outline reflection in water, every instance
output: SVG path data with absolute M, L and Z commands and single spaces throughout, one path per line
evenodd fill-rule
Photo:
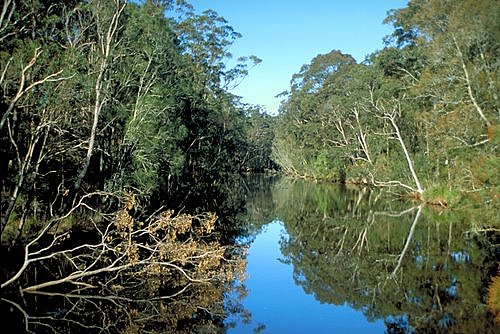
M 232 219 L 221 239 L 229 243 L 235 239 L 244 245 L 250 243 L 246 281 L 226 279 L 241 269 L 235 257 L 213 268 L 213 272 L 218 279 L 210 284 L 182 281 L 177 285 L 173 284 L 171 273 L 143 279 L 134 272 L 118 276 L 112 273 L 96 277 L 92 287 L 82 285 L 75 289 L 52 290 L 43 294 L 6 295 L 3 290 L 0 300 L 0 321 L 16 326 L 13 332 L 112 333 L 216 333 L 228 331 L 232 333 L 330 332 L 443 333 L 492 333 L 500 331 L 485 303 L 489 292 L 500 290 L 499 284 L 494 288 L 487 288 L 492 276 L 496 275 L 499 256 L 496 231 L 485 234 L 470 233 L 467 218 L 452 211 L 440 211 L 386 198 L 382 192 L 347 188 L 338 185 L 264 178 L 250 178 L 245 185 L 239 184 L 228 197 L 230 203 L 221 225 Z M 56 276 L 61 273 L 41 265 L 28 275 L 39 278 L 45 270 Z M 246 195 L 246 213 L 239 214 L 242 195 Z M 240 238 L 233 238 L 234 231 L 241 231 Z M 116 283 L 119 276 L 119 284 L 105 284 L 111 280 Z
M 344 305 L 338 306 L 318 303 L 312 295 L 304 294 L 303 289 L 293 281 L 293 268 L 283 257 L 280 247 L 280 243 L 286 242 L 288 237 L 285 231 L 283 223 L 276 220 L 264 226 L 262 231 L 254 240 L 249 250 L 247 269 L 249 276 L 244 283 L 248 291 L 248 295 L 243 304 L 252 314 L 252 321 L 246 324 L 241 324 L 229 333 L 252 333 L 260 331 L 266 333 L 383 333 L 384 325 L 382 321 L 372 322 L 367 322 L 362 313 Z
M 383 193 L 357 189 L 347 189 L 338 185 L 322 185 L 304 181 L 291 182 L 283 179 L 273 184 L 272 190 L 257 192 L 249 201 L 249 221 L 253 222 L 251 230 L 258 231 L 260 226 L 275 219 L 283 221 L 286 237 L 281 237 L 280 254 L 268 249 L 269 255 L 293 266 L 293 281 L 308 295 L 314 297 L 320 304 L 345 305 L 362 312 L 368 321 L 383 320 L 388 333 L 440 332 L 474 333 L 493 333 L 499 330 L 485 304 L 487 285 L 497 266 L 498 252 L 491 236 L 468 233 L 467 219 L 452 212 L 437 212 L 432 208 L 420 206 L 414 207 L 409 203 L 385 199 Z M 250 277 L 248 284 L 254 286 L 245 303 L 256 322 L 266 319 L 263 325 L 270 328 L 284 319 L 271 316 L 275 310 L 266 311 L 256 295 L 272 293 L 259 285 L 273 289 L 271 272 L 284 269 L 279 266 L 252 268 L 253 247 L 250 251 L 248 269 Z M 290 286 L 275 298 L 283 301 L 280 317 L 287 313 L 287 301 L 294 292 Z M 302 311 L 310 317 L 303 322 L 314 324 L 319 320 L 319 314 Z M 310 306 L 304 301 L 297 300 L 290 303 L 306 311 Z M 251 281 L 253 275 L 260 275 L 259 271 L 265 271 L 265 278 L 255 284 Z M 360 321 L 346 315 L 341 321 L 348 323 Z M 296 326 L 289 322 L 289 330 Z M 260 258 L 257 263 L 266 261 Z M 261 242 L 258 236 L 255 242 Z M 284 286 L 290 283 L 280 282 Z
M 199 285 L 193 284 L 187 286 L 176 295 L 145 298 L 103 294 L 82 294 L 44 293 L 26 294 L 22 300 L 13 300 L 6 298 L 0 298 L 0 310 L 4 323 L 9 319 L 9 333 L 165 333 L 189 333 L 202 332 L 209 333 L 218 332 L 223 325 L 223 321 L 230 312 L 222 306 L 224 287 L 215 285 Z M 141 288 L 137 286 L 137 295 L 144 293 Z M 145 289 L 150 288 L 148 282 L 144 282 Z

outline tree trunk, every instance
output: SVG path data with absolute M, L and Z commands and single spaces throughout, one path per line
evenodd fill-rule
M 10 126 L 9 122 L 7 122 L 10 140 L 15 149 L 17 157 L 19 167 L 18 178 L 15 187 L 10 196 L 6 211 L 2 218 L 0 225 L 0 237 L 3 232 L 6 225 L 9 220 L 12 213 L 14 211 L 19 194 L 20 189 L 22 188 L 27 171 L 29 168 L 35 147 L 38 141 L 38 137 L 35 138 L 35 134 L 32 134 L 28 148 L 23 160 L 21 160 L 20 153 L 14 140 Z
M 482 120 L 486 123 L 487 126 L 491 126 L 490 122 L 485 115 L 484 112 L 477 102 L 477 101 L 473 93 L 470 79 L 467 67 L 466 66 L 463 55 L 454 34 L 452 34 L 453 39 L 462 67 L 465 76 L 468 94 L 476 110 L 480 116 Z
M 416 187 L 416 191 L 420 194 L 422 194 L 424 190 L 423 189 L 420 183 L 417 175 L 414 168 L 413 161 L 412 161 L 405 144 L 400 133 L 399 127 L 397 125 L 394 118 L 395 118 L 394 114 L 386 116 L 390 121 L 395 131 L 398 140 L 403 151 L 409 168 L 415 183 Z
M 102 108 L 106 101 L 106 97 L 103 97 L 103 87 L 104 75 L 109 64 L 110 56 L 111 51 L 118 27 L 119 18 L 124 9 L 126 4 L 122 4 L 117 0 L 115 9 L 105 36 L 99 35 L 102 57 L 100 62 L 98 74 L 94 88 L 95 94 L 95 100 L 93 108 L 93 120 L 85 159 L 76 179 L 74 187 L 75 191 L 79 189 L 84 178 L 87 172 L 94 149 L 97 130 L 98 126 L 99 118 Z M 100 20 L 98 16 L 96 20 Z

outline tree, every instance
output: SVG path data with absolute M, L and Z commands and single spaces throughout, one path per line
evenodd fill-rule
M 292 77 L 290 92 L 285 92 L 280 114 L 278 118 L 273 152 L 276 160 L 286 172 L 296 175 L 358 183 L 371 183 L 385 186 L 396 185 L 416 193 L 422 200 L 445 205 L 457 201 L 456 193 L 481 192 L 480 201 L 491 203 L 491 182 L 480 182 L 480 175 L 489 174 L 474 161 L 485 161 L 489 165 L 495 164 L 498 147 L 496 137 L 498 125 L 497 66 L 498 7 L 494 1 L 468 1 L 414 0 L 407 7 L 389 12 L 386 23 L 393 23 L 394 33 L 385 39 L 386 47 L 372 54 L 360 65 L 338 51 L 318 56 Z
M 409 90 L 421 111 L 416 119 L 421 123 L 422 135 L 426 143 L 425 153 L 429 163 L 427 169 L 432 176 L 434 183 L 446 183 L 449 188 L 457 188 L 469 191 L 479 188 L 469 180 L 480 172 L 471 167 L 472 161 L 479 159 L 488 160 L 496 154 L 496 144 L 491 143 L 498 119 L 497 82 L 493 79 L 498 71 L 496 64 L 498 57 L 497 53 L 498 17 L 497 4 L 493 1 L 464 1 L 411 1 L 406 8 L 394 11 L 389 16 L 386 22 L 392 22 L 396 30 L 393 37 L 399 46 L 404 45 L 404 49 L 418 49 L 425 65 L 419 72 Z M 437 141 L 440 145 L 431 145 Z
M 328 133 L 344 133 L 343 119 L 336 117 L 332 117 L 332 109 L 324 106 L 325 100 L 333 91 L 340 90 L 340 86 L 336 86 L 333 78 L 341 76 L 347 69 L 355 65 L 355 60 L 349 55 L 344 55 L 340 51 L 334 50 L 329 53 L 315 57 L 310 64 L 302 66 L 300 72 L 292 77 L 290 92 L 280 108 L 280 119 L 276 128 L 275 155 L 278 161 L 286 170 L 311 176 L 319 176 L 315 166 L 321 165 L 323 159 L 329 159 L 329 148 L 346 146 L 346 137 L 339 140 L 331 139 Z
M 425 45 L 429 55 L 430 67 L 433 71 L 440 69 L 445 70 L 436 72 L 442 76 L 441 83 L 448 81 L 451 87 L 456 87 L 462 89 L 462 97 L 468 96 L 466 103 L 470 103 L 482 121 L 487 125 L 491 125 L 489 117 L 498 116 L 498 99 L 496 95 L 496 83 L 492 79 L 496 70 L 494 66 L 498 58 L 495 45 L 498 32 L 498 25 L 496 5 L 494 1 L 431 1 L 425 2 L 416 0 L 409 3 L 408 7 L 400 10 L 393 11 L 386 21 L 393 23 L 396 28 L 396 32 L 413 31 L 403 39 L 397 40 L 399 44 L 411 39 L 412 43 Z M 481 95 L 481 101 L 476 97 Z
M 7 0 L 3 6 L 1 20 L 3 45 L 0 60 L 2 67 L 0 82 L 2 94 L 0 104 L 3 108 L 0 123 L 0 131 L 2 147 L 0 151 L 3 157 L 1 170 L 8 177 L 2 178 L 2 192 L 8 200 L 2 202 L 2 218 L 0 232 L 2 234 L 18 203 L 19 197 L 24 195 L 26 188 L 34 188 L 42 161 L 46 159 L 49 133 L 56 127 L 57 116 L 47 102 L 58 86 L 73 77 L 69 74 L 63 75 L 64 67 L 59 58 L 50 58 L 50 52 L 60 55 L 57 44 L 61 39 L 61 34 L 44 34 L 40 31 L 50 31 L 62 21 L 52 18 L 63 13 L 66 8 L 64 4 L 56 4 L 49 6 L 44 3 L 25 3 L 19 6 Z M 22 229 L 28 212 L 27 208 L 35 197 L 30 195 L 25 200 L 26 205 L 22 210 L 18 231 Z M 38 17 L 30 22 L 28 16 Z M 45 15 L 36 16 L 37 10 Z
M 109 3 L 98 1 L 91 1 L 90 4 L 93 15 L 95 15 L 95 20 L 97 36 L 97 45 L 91 48 L 91 53 L 89 56 L 91 65 L 95 66 L 95 72 L 96 74 L 94 86 L 94 92 L 92 111 L 92 124 L 87 145 L 87 150 L 84 161 L 75 181 L 73 190 L 78 191 L 83 180 L 87 172 L 94 150 L 96 133 L 98 127 L 100 114 L 108 98 L 104 93 L 106 73 L 109 69 L 117 39 L 120 18 L 126 5 L 119 0 L 115 0 L 113 6 L 105 6 Z

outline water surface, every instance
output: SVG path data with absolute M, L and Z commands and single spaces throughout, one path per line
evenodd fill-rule
M 249 278 L 244 282 L 249 293 L 243 305 L 252 313 L 252 320 L 250 324 L 243 324 L 235 329 L 229 331 L 229 333 L 253 333 L 256 328 L 268 333 L 383 333 L 385 328 L 383 321 L 368 322 L 361 311 L 357 311 L 346 305 L 338 306 L 319 302 L 311 295 L 304 293 L 304 290 L 293 280 L 293 266 L 283 258 L 280 247 L 280 241 L 288 238 L 282 222 L 275 220 L 264 226 L 262 231 L 253 242 L 249 250 L 247 269 Z
M 372 333 L 500 333 L 488 303 L 490 283 L 497 273 L 500 256 L 498 226 L 482 217 L 481 213 L 439 209 L 396 199 L 393 195 L 376 190 L 279 178 L 251 177 L 229 189 L 222 206 L 218 209 L 221 232 L 229 246 L 236 239 L 239 245 L 231 249 L 217 271 L 230 278 L 245 270 L 247 278 L 243 280 L 215 280 L 208 283 L 174 279 L 175 272 L 167 272 L 163 275 L 139 276 L 133 271 L 127 272 L 118 283 L 116 273 L 104 274 L 95 278 L 94 287 L 76 288 L 67 285 L 21 295 L 14 291 L 0 293 L 0 321 L 11 324 L 11 332 L 100 333 Z M 64 261 L 59 258 L 27 269 L 26 278 L 40 279 L 65 273 Z M 246 250 L 246 263 L 238 256 Z
M 466 217 L 449 211 L 438 210 L 414 203 L 396 200 L 393 196 L 366 189 L 348 188 L 338 185 L 280 179 L 276 181 L 262 181 L 248 197 L 246 218 L 251 241 L 247 259 L 247 279 L 244 283 L 248 294 L 242 301 L 243 306 L 252 316 L 237 323 L 228 333 L 406 333 L 429 332 L 437 333 L 468 332 L 494 333 L 499 330 L 486 304 L 488 284 L 497 267 L 498 251 L 496 236 L 474 233 Z

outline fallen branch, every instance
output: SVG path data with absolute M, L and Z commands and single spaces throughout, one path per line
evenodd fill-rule
M 396 186 L 404 188 L 413 192 L 417 192 L 418 191 L 414 188 L 408 185 L 396 180 L 386 181 L 376 181 L 372 173 L 370 173 L 371 183 L 376 187 L 392 187 Z

